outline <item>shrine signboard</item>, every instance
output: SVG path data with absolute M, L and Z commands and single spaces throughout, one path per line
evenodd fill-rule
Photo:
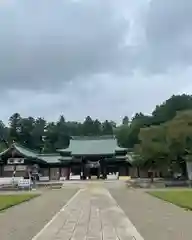
M 11 165 L 18 164 L 24 164 L 24 160 L 26 159 L 22 158 L 12 158 L 14 157 L 10 158 L 7 160 L 7 163 Z

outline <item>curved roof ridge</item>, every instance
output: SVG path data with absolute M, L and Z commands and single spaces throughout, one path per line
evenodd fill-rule
M 24 146 L 25 145 L 23 145 L 19 143 L 15 142 L 10 146 L 13 146 L 17 147 L 17 146 L 22 148 L 33 153 L 38 155 L 40 153 L 38 151 L 34 150 Z

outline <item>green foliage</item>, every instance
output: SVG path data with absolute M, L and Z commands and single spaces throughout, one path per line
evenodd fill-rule
M 128 147 L 130 136 L 130 127 L 128 125 L 124 125 L 124 124 L 120 126 L 116 129 L 115 133 L 118 140 L 119 145 L 123 147 Z
M 163 103 L 163 104 L 156 106 L 155 110 L 153 111 L 152 115 L 154 119 L 154 123 L 157 124 L 166 122 L 174 118 L 175 117 L 177 112 L 180 111 L 192 109 L 192 96 L 190 95 L 182 94 L 184 95 L 174 95 Z
M 136 113 L 131 120 L 127 116 L 123 117 L 121 125 L 117 126 L 115 122 L 108 120 L 102 122 L 97 119 L 93 119 L 88 115 L 83 123 L 72 121 L 67 121 L 62 114 L 57 122 L 48 122 L 42 118 L 36 118 L 30 117 L 24 118 L 18 113 L 14 113 L 9 120 L 9 127 L 6 127 L 1 120 L 0 123 L 0 128 L 1 150 L 6 146 L 6 142 L 11 143 L 14 141 L 24 145 L 29 148 L 42 152 L 54 152 L 59 148 L 67 147 L 71 136 L 87 136 L 116 135 L 119 145 L 133 150 L 137 145 L 139 150 L 138 155 L 142 155 L 143 159 L 147 160 L 147 164 L 155 166 L 156 165 L 160 165 L 167 159 L 174 160 L 181 163 L 188 155 L 192 154 L 192 138 L 191 129 L 189 135 L 189 128 L 192 124 L 190 121 L 191 113 L 187 112 L 183 113 L 184 110 L 192 110 L 192 96 L 188 95 L 180 95 L 176 96 L 173 96 L 162 104 L 156 107 L 152 114 L 153 115 L 145 115 L 142 113 Z
M 176 95 L 178 96 L 173 96 L 160 105 L 156 107 L 151 116 L 147 116 L 142 113 L 136 113 L 128 125 L 123 124 L 116 129 L 116 135 L 120 144 L 121 145 L 128 148 L 132 148 L 136 155 L 141 156 L 136 162 L 137 165 L 143 165 L 148 168 L 161 168 L 180 169 L 184 176 L 186 173 L 186 167 L 185 160 L 192 160 L 192 95 Z
M 172 169 L 180 169 L 183 176 L 187 176 L 186 168 L 186 164 L 185 160 L 191 159 L 192 147 L 192 110 L 187 110 L 185 111 L 177 112 L 173 119 L 163 124 L 159 125 L 153 125 L 149 127 L 141 129 L 139 135 L 140 142 L 139 147 L 140 153 L 147 161 L 150 166 L 154 168 L 158 168 L 166 166 Z
M 0 120 L 0 135 L 1 141 L 0 150 L 4 150 L 7 146 L 5 145 L 6 141 L 10 144 L 15 141 L 31 149 L 37 150 L 39 152 L 49 153 L 56 152 L 57 149 L 66 147 L 69 145 L 70 137 L 73 136 L 92 136 L 109 135 L 113 135 L 116 127 L 115 123 L 107 120 L 101 123 L 98 119 L 94 120 L 88 115 L 83 123 L 71 121 L 66 121 L 64 116 L 60 116 L 59 120 L 56 122 L 48 122 L 42 118 L 36 118 L 31 117 L 23 118 L 19 113 L 15 113 L 10 117 L 9 122 L 9 127 L 6 127 Z
M 128 116 L 125 116 L 122 121 L 122 125 L 127 125 L 125 126 L 129 125 L 129 120 Z

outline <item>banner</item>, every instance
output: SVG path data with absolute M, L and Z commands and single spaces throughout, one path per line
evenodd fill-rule
M 23 188 L 31 188 L 32 183 L 30 179 L 20 179 L 18 182 L 18 187 Z

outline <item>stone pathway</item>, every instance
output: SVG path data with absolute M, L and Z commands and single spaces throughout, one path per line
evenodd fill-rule
M 54 190 L 49 190 L 43 191 L 41 196 L 24 203 L 15 206 L 4 211 L 0 211 L 0 240 L 31 240 L 34 235 L 38 233 L 51 218 L 60 210 L 63 205 L 67 203 L 70 198 L 77 192 L 77 188 L 72 189 Z M 0 194 L 7 194 L 8 192 L 2 193 Z M 8 193 L 13 194 L 12 191 Z M 14 194 L 18 194 L 18 192 L 14 193 Z
M 127 188 L 123 182 L 117 181 L 112 182 L 94 182 L 68 183 L 64 184 L 63 189 L 55 190 L 49 190 L 42 192 L 42 196 L 30 201 L 16 206 L 5 211 L 0 212 L 0 239 L 5 240 L 132 240 L 173 240 L 192 240 L 192 230 L 191 225 L 192 219 L 192 215 L 191 211 L 186 211 L 172 204 L 163 201 L 151 196 L 140 189 L 135 189 Z M 77 187 L 82 189 L 77 192 Z
M 82 189 L 75 195 L 67 205 L 61 209 L 58 213 L 45 227 L 39 234 L 35 236 L 32 240 L 67 240 L 71 239 L 76 240 L 118 240 L 132 240 L 134 239 L 139 240 L 143 240 L 143 239 L 121 209 L 118 206 L 115 201 L 111 196 L 108 190 L 102 187 L 97 187 L 93 187 Z
M 141 189 L 117 189 L 111 188 L 110 192 L 115 199 L 126 214 L 137 228 L 137 229 L 142 235 L 146 240 L 192 240 L 192 212 L 183 209 L 174 205 L 151 196 Z

